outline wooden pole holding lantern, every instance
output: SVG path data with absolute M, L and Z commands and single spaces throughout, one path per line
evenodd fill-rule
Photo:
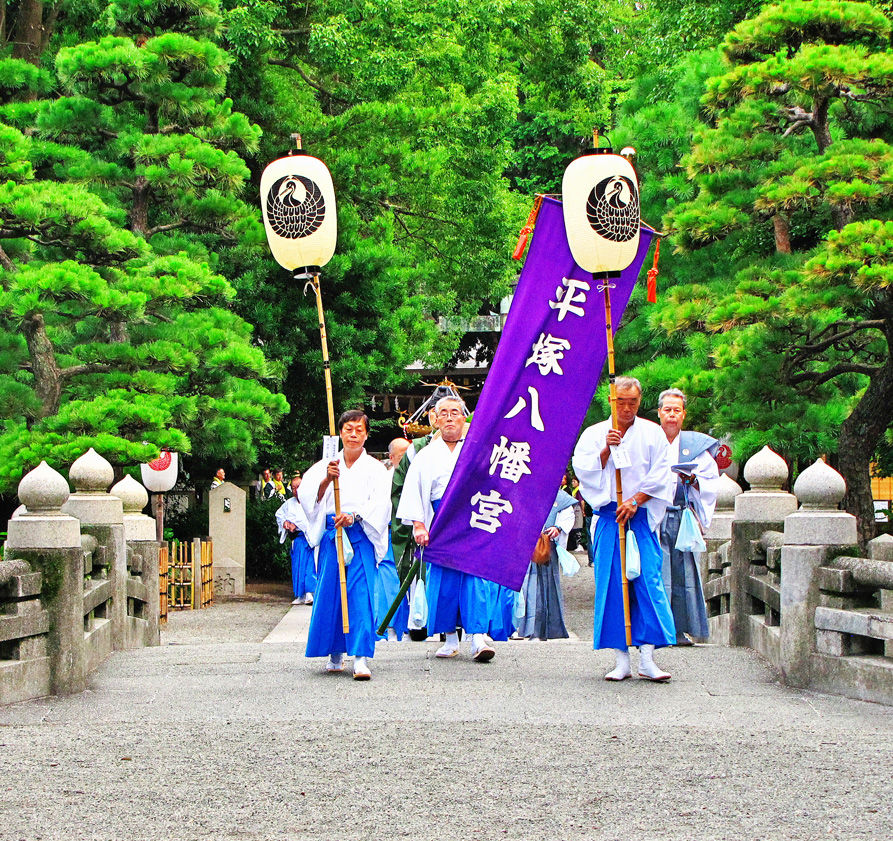
M 607 352 L 612 428 L 617 428 L 618 421 L 616 400 L 615 369 L 610 292 L 613 280 L 621 277 L 621 272 L 633 263 L 639 246 L 640 211 L 637 176 L 629 160 L 613 153 L 611 147 L 599 148 L 599 133 L 593 130 L 593 149 L 571 162 L 564 174 L 562 188 L 563 213 L 569 246 L 575 262 L 584 270 L 592 273 L 593 281 L 604 294 Z M 627 646 L 632 645 L 628 581 L 626 573 L 626 527 L 618 523 L 618 531 L 625 631 Z M 623 491 L 620 470 L 615 468 L 617 505 L 623 503 Z
M 337 237 L 336 201 L 331 176 L 323 161 L 306 154 L 301 147 L 301 135 L 292 134 L 297 148 L 284 157 L 271 162 L 262 173 L 260 191 L 263 219 L 270 249 L 278 263 L 292 272 L 296 281 L 305 281 L 315 294 L 319 321 L 330 436 L 336 436 L 333 396 L 324 314 L 319 280 L 320 270 L 333 256 Z M 349 622 L 342 528 L 336 528 L 336 545 L 340 582 L 342 625 L 344 634 L 349 633 Z M 337 478 L 333 483 L 336 517 L 340 515 L 340 491 Z
M 319 279 L 319 273 L 315 272 L 310 283 L 316 299 L 320 333 L 329 426 L 329 434 L 334 437 L 337 433 L 335 424 L 333 393 L 324 314 Z M 345 634 L 349 632 L 349 618 L 347 601 L 346 570 L 344 560 L 343 531 L 340 525 L 336 530 L 336 546 L 338 562 L 341 599 L 342 626 Z M 339 482 L 337 478 L 332 481 L 336 518 L 341 514 Z

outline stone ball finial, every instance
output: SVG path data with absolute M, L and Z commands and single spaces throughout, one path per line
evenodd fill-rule
M 62 475 L 50 466 L 46 461 L 42 461 L 39 466 L 25 475 L 19 484 L 17 493 L 20 501 L 26 508 L 28 514 L 33 514 L 51 512 L 59 512 L 60 508 L 69 499 L 70 491 L 68 483 Z
M 800 474 L 794 484 L 793 490 L 804 510 L 836 510 L 846 491 L 846 484 L 842 475 L 827 464 L 820 458 Z
M 764 491 L 781 491 L 782 485 L 788 477 L 788 466 L 784 459 L 776 453 L 767 445 L 749 459 L 744 468 L 744 477 L 753 490 Z
M 104 493 L 114 480 L 114 471 L 111 463 L 99 454 L 92 447 L 73 463 L 69 471 L 69 477 L 78 493 Z
M 123 479 L 111 488 L 110 493 L 122 499 L 124 514 L 138 514 L 144 509 L 148 502 L 149 496 L 145 487 L 130 475 L 126 475 Z
M 735 497 L 743 492 L 741 487 L 726 473 L 720 475 L 717 490 L 716 511 L 733 511 L 735 506 Z

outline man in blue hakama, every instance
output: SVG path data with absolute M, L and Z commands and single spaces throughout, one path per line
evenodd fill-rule
M 495 612 L 498 585 L 482 578 L 434 564 L 428 564 L 426 569 L 427 625 L 429 633 L 445 633 L 445 643 L 434 655 L 440 658 L 452 658 L 458 654 L 459 646 L 457 627 L 462 627 L 471 638 L 471 655 L 476 662 L 488 662 L 496 654 L 486 636 Z M 440 436 L 418 452 L 409 467 L 397 514 L 404 523 L 412 525 L 414 540 L 418 546 L 427 546 L 428 531 L 456 464 L 462 446 L 465 423 L 464 406 L 460 399 L 445 396 L 439 400 L 435 408 Z
M 376 638 L 374 618 L 374 598 L 377 564 L 387 552 L 390 509 L 387 473 L 383 465 L 365 452 L 363 446 L 368 435 L 368 419 L 362 411 L 350 410 L 339 418 L 339 432 L 344 447 L 336 460 L 317 462 L 306 474 L 299 490 L 299 498 L 313 530 L 325 528 L 319 551 L 318 580 L 305 653 L 307 657 L 328 656 L 326 671 L 342 672 L 344 653 L 354 657 L 353 675 L 356 680 L 369 680 L 371 673 L 368 662 L 373 657 Z M 345 634 L 342 626 L 340 581 L 336 545 L 336 526 L 341 526 L 345 539 L 345 562 L 349 554 L 347 540 L 354 554 L 346 566 L 346 584 L 350 631 Z M 336 517 L 332 482 L 339 479 L 341 514 Z
M 628 526 L 635 535 L 640 555 L 641 574 L 629 582 L 629 597 L 632 646 L 638 646 L 640 655 L 639 676 L 650 680 L 667 681 L 671 676 L 656 666 L 653 659 L 654 647 L 674 645 L 676 637 L 674 623 L 661 573 L 662 555 L 657 532 L 667 506 L 673 499 L 674 483 L 666 437 L 658 425 L 637 416 L 641 395 L 641 386 L 635 378 L 621 377 L 616 380 L 617 430 L 609 420 L 587 428 L 582 434 L 574 453 L 573 468 L 580 481 L 583 494 L 593 509 L 593 535 L 595 575 L 594 624 L 594 649 L 613 648 L 616 653 L 616 667 L 605 676 L 605 680 L 620 681 L 632 676 L 624 620 L 618 525 Z M 616 469 L 621 471 L 624 502 L 617 506 Z
M 291 497 L 280 506 L 275 515 L 279 531 L 280 543 L 285 542 L 286 536 L 291 533 L 293 540 L 291 550 L 291 563 L 294 604 L 312 605 L 317 582 L 315 548 L 309 541 L 309 523 L 297 497 L 301 481 L 300 475 L 295 475 L 290 482 Z

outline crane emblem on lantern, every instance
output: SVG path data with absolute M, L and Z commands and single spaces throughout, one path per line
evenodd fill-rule
M 309 178 L 298 175 L 288 175 L 275 181 L 267 194 L 266 207 L 269 224 L 278 235 L 287 239 L 297 239 L 309 236 L 316 232 L 322 224 L 325 217 L 326 207 L 321 188 Z
M 634 183 L 631 179 L 622 175 L 614 175 L 599 182 L 592 190 L 587 200 L 586 213 L 589 222 L 595 232 L 611 242 L 626 242 L 634 238 L 639 231 L 640 219 L 640 210 L 638 192 Z

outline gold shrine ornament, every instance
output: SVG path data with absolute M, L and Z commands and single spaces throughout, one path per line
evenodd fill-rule
M 299 150 L 269 163 L 262 175 L 260 185 L 260 197 L 264 224 L 270 249 L 277 262 L 290 271 L 305 269 L 307 274 L 312 274 L 329 261 L 334 253 L 337 236 L 337 219 L 335 195 L 331 174 L 322 161 Z
M 637 176 L 630 162 L 620 155 L 613 154 L 612 148 L 596 148 L 571 162 L 565 171 L 562 184 L 563 213 L 568 242 L 574 260 L 583 270 L 594 273 L 617 273 L 631 265 L 638 251 L 640 235 L 640 202 Z

